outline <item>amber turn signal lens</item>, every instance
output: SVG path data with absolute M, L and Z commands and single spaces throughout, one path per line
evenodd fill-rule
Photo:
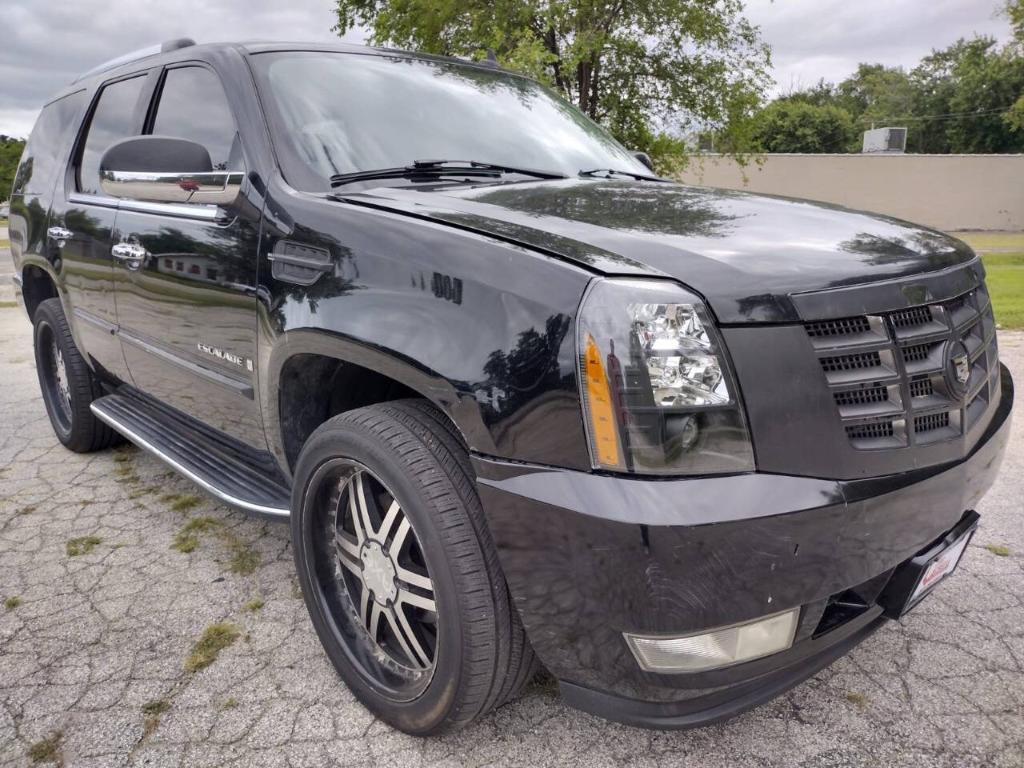
M 584 361 L 586 380 L 587 402 L 590 413 L 590 424 L 593 431 L 592 436 L 598 460 L 602 466 L 621 467 L 623 462 L 608 381 L 599 349 L 592 336 L 588 335 L 584 352 Z

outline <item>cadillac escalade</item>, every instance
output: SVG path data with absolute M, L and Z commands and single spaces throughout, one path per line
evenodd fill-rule
M 1007 439 L 1014 387 L 998 357 L 994 318 L 980 260 L 965 244 L 938 231 L 824 204 L 687 186 L 663 178 L 581 113 L 538 83 L 494 66 L 380 49 L 308 44 L 197 45 L 182 39 L 114 61 L 80 77 L 44 107 L 16 172 L 10 227 L 17 291 L 31 320 L 41 392 L 57 439 L 72 451 L 97 451 L 125 437 L 231 506 L 289 522 L 295 563 L 312 624 L 341 678 L 371 711 L 407 733 L 430 734 L 464 725 L 514 697 L 543 665 L 568 704 L 624 723 L 663 728 L 703 725 L 760 704 L 807 678 L 928 596 L 956 567 L 978 522 L 975 504 L 993 482 Z

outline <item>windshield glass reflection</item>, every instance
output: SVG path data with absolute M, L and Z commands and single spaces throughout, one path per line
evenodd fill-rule
M 275 105 L 284 130 L 279 140 L 288 143 L 293 153 L 321 179 L 343 173 L 407 166 L 416 160 L 469 160 L 576 175 L 582 169 L 613 168 L 645 174 L 650 172 L 608 134 L 578 110 L 536 82 L 505 72 L 466 65 L 396 57 L 307 51 L 265 53 L 253 59 Z

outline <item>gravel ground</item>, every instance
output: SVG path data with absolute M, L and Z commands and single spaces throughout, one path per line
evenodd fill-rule
M 20 310 L 0 309 L 0 581 L 0 724 L 0 765 L 28 765 L 53 760 L 68 766 L 524 765 L 735 766 L 1024 766 L 1024 533 L 1020 520 L 1024 481 L 1023 423 L 1018 420 L 1000 480 L 980 507 L 983 521 L 959 573 L 900 624 L 889 624 L 847 657 L 779 699 L 723 725 L 690 732 L 651 732 L 611 724 L 563 707 L 551 685 L 535 684 L 523 697 L 461 733 L 428 741 L 407 737 L 374 720 L 339 681 L 317 644 L 296 586 L 286 527 L 253 519 L 196 495 L 196 488 L 133 447 L 84 456 L 64 451 L 51 432 L 36 385 L 29 325 Z M 239 636 L 204 668 L 192 647 L 209 626 L 226 622 Z M 1001 336 L 1003 354 L 1019 381 L 1024 381 L 1024 333 Z

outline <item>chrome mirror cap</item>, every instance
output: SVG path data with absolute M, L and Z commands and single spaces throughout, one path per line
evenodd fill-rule
M 225 206 L 234 203 L 240 194 L 244 173 L 240 171 L 217 171 L 193 173 L 172 173 L 102 170 L 100 174 L 101 189 L 110 197 L 153 202 L 206 204 Z

